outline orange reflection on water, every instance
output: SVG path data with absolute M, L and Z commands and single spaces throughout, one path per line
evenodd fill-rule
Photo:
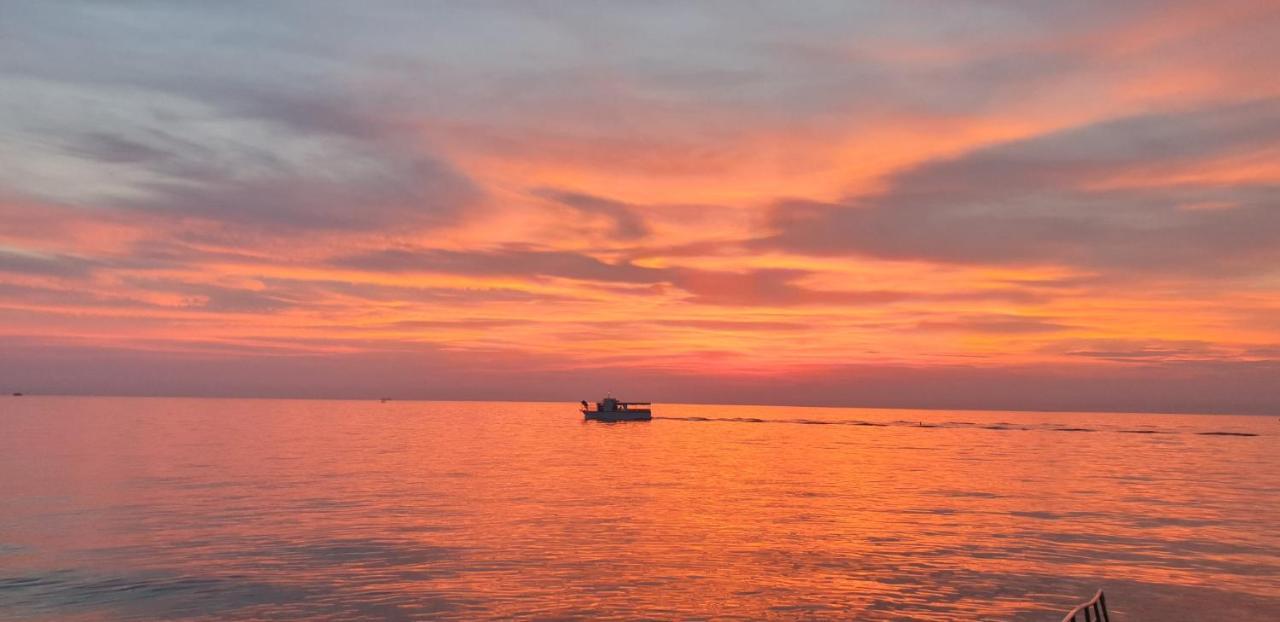
M 615 425 L 581 422 L 571 404 L 51 398 L 7 398 L 3 413 L 7 433 L 0 440 L 0 523 L 6 525 L 0 553 L 0 611 L 34 620 L 333 618 L 672 618 L 1051 619 L 1099 587 L 1106 589 L 1114 612 L 1129 619 L 1206 615 L 1228 605 L 1236 620 L 1271 620 L 1280 612 L 1279 462 L 1274 420 L 1246 417 L 876 410 L 658 404 L 654 422 Z

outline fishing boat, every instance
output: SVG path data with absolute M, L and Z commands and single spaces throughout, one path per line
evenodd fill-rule
M 612 397 L 607 397 L 593 405 L 584 400 L 580 402 L 582 407 L 581 411 L 586 419 L 604 421 L 646 421 L 652 419 L 651 404 L 647 402 L 624 402 Z

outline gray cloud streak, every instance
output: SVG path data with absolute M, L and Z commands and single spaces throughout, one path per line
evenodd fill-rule
M 1218 157 L 1255 153 L 1280 145 L 1280 101 L 1271 100 L 1174 114 L 1155 114 L 1111 121 L 973 151 L 956 158 L 925 163 L 892 176 L 885 192 L 832 204 L 796 200 L 780 202 L 771 210 L 769 224 L 774 234 L 758 242 L 760 246 L 814 254 L 861 254 L 886 258 L 981 264 L 1058 263 L 1089 268 L 1240 273 L 1274 269 L 1280 259 L 1280 187 L 1265 184 L 1197 182 L 1147 184 L 1146 180 L 1160 171 L 1202 165 Z M 1112 189 L 1096 186 L 1113 180 L 1121 183 Z

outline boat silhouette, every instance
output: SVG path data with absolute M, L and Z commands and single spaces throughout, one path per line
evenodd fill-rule
M 607 395 L 603 400 L 592 405 L 585 400 L 580 401 L 581 410 L 586 420 L 613 421 L 646 421 L 652 419 L 651 402 L 624 402 Z

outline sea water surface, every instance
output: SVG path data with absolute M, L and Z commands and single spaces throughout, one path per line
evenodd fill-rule
M 0 398 L 0 620 L 582 619 L 780 619 L 1057 620 L 1073 605 L 1103 587 L 1116 620 L 1280 620 L 1280 424 L 1275 417 L 881 410 L 658 404 L 652 422 L 609 424 L 582 421 L 575 404 L 36 397 Z

